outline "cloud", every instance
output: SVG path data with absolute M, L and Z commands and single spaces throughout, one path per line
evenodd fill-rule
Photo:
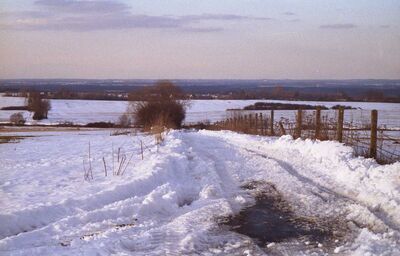
M 7 22 L 0 25 L 0 29 L 29 30 L 38 30 L 83 31 L 121 29 L 146 28 L 164 28 L 177 29 L 181 31 L 192 32 L 216 32 L 224 29 L 220 27 L 202 27 L 198 25 L 204 22 L 209 21 L 213 22 L 242 21 L 250 20 L 257 21 L 267 21 L 271 18 L 246 16 L 230 14 L 211 14 L 172 16 L 160 15 L 162 16 L 131 14 L 129 6 L 119 2 L 106 0 L 100 1 L 66 0 L 38 0 L 34 3 L 39 7 L 39 11 L 25 12 L 12 12 L 0 14 L 7 17 Z M 198 26 L 192 27 L 196 24 Z
M 292 16 L 296 15 L 296 13 L 288 11 L 281 14 L 284 14 L 282 15 Z
M 344 23 L 340 24 L 331 24 L 321 25 L 320 28 L 323 29 L 335 29 L 333 30 L 338 29 L 336 30 L 345 29 L 352 29 L 358 27 L 354 24 L 350 23 Z
M 385 29 L 391 28 L 390 27 L 390 25 L 381 25 L 380 28 Z
M 40 11 L 21 11 L 19 12 L 0 12 L 0 18 L 11 18 L 9 19 L 15 18 L 13 19 L 20 18 L 42 18 L 49 17 L 50 15 L 49 13 Z
M 213 32 L 217 31 L 214 26 L 211 30 L 209 27 L 205 28 L 194 28 L 190 30 L 188 26 L 195 24 L 199 24 L 204 21 L 234 21 L 250 19 L 243 16 L 218 15 L 178 16 L 179 17 L 163 16 L 135 15 L 128 14 L 130 15 L 103 15 L 99 16 L 95 15 L 85 15 L 61 17 L 53 16 L 42 16 L 46 18 L 38 18 L 31 15 L 26 15 L 13 20 L 11 24 L 7 24 L 9 29 L 22 30 L 59 30 L 82 31 L 98 30 L 117 29 L 146 28 L 182 28 L 183 31 L 199 31 L 203 32 L 208 31 Z M 255 18 L 255 20 L 260 20 L 259 18 Z M 218 28 L 219 31 L 223 29 Z
M 220 32 L 224 30 L 223 28 L 217 27 L 185 27 L 180 29 L 180 31 L 186 32 L 199 33 L 205 33 L 216 32 Z
M 131 8 L 127 5 L 116 1 L 105 0 L 99 1 L 93 1 L 71 0 L 36 0 L 35 5 L 52 10 L 57 12 L 72 13 L 102 13 L 123 12 L 128 10 Z
M 119 16 L 111 15 L 104 15 L 100 17 L 96 16 L 72 16 L 59 18 L 59 17 L 40 19 L 26 17 L 24 18 L 17 19 L 8 27 L 17 30 L 55 30 L 86 31 L 97 30 L 118 29 L 141 28 L 177 28 L 183 26 L 184 24 L 183 20 L 167 17 L 159 16 L 137 15 L 123 15 Z M 43 22 L 34 22 L 39 20 Z M 27 21 L 33 21 L 31 22 L 25 22 Z
M 190 15 L 182 16 L 183 19 L 190 21 L 194 21 L 213 20 L 218 20 L 227 21 L 231 20 L 235 21 L 244 20 L 262 20 L 266 21 L 267 20 L 271 20 L 271 18 L 263 17 L 258 17 L 246 16 L 230 14 L 203 14 L 201 15 Z

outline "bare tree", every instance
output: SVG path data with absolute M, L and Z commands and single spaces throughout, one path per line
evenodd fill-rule
M 118 122 L 118 126 L 122 128 L 127 128 L 131 126 L 131 119 L 127 113 L 122 114 L 119 118 Z
M 48 112 L 51 108 L 51 105 L 49 100 L 45 99 L 44 100 L 42 96 L 39 92 L 33 91 L 32 91 L 27 94 L 26 103 L 27 106 L 29 111 L 34 112 L 33 119 L 36 120 L 47 119 L 48 113 Z

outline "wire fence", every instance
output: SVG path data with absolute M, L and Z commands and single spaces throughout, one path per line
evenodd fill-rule
M 326 140 L 335 140 L 353 147 L 356 155 L 374 158 L 380 163 L 385 164 L 392 163 L 400 160 L 400 129 L 389 128 L 383 123 L 378 121 L 378 111 L 374 110 L 370 111 L 368 116 L 364 110 L 361 114 L 353 110 L 346 110 L 342 109 L 334 110 L 300 110 L 295 111 L 273 110 L 269 111 L 245 110 L 240 110 L 228 111 L 227 118 L 222 121 L 207 125 L 206 129 L 224 129 L 249 134 L 268 136 L 273 136 L 290 135 L 296 138 Z

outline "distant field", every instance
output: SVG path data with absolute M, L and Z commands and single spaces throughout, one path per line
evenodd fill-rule
M 127 110 L 128 102 L 122 101 L 106 101 L 84 100 L 51 100 L 52 108 L 49 113 L 49 119 L 43 120 L 38 122 L 31 119 L 29 111 L 22 111 L 30 124 L 38 123 L 39 124 L 53 124 L 65 122 L 72 122 L 76 124 L 86 124 L 90 122 L 96 122 L 105 121 L 116 122 L 121 114 Z M 368 119 L 370 114 L 370 109 L 377 109 L 379 112 L 379 125 L 385 125 L 389 128 L 396 128 L 400 129 L 400 104 L 392 103 L 347 102 L 288 101 L 269 100 L 265 100 L 261 102 L 274 102 L 298 104 L 323 105 L 329 108 L 335 105 L 340 104 L 357 108 L 357 110 L 347 110 L 345 113 L 345 120 L 361 120 Z M 222 120 L 227 116 L 227 109 L 241 108 L 261 101 L 259 100 L 193 100 L 188 108 L 187 116 L 184 122 L 189 123 L 204 121 L 210 121 L 212 122 Z M 10 106 L 22 106 L 24 103 L 24 98 L 10 97 L 0 97 L 0 108 Z M 7 122 L 11 114 L 19 111 L 8 111 L 0 110 L 0 122 Z M 295 111 L 290 110 L 286 111 L 280 111 L 276 114 L 276 118 L 286 117 L 291 118 L 295 116 Z M 330 116 L 334 115 L 336 111 L 328 111 Z

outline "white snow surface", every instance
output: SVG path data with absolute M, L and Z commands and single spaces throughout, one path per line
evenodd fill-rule
M 349 121 L 354 119 L 354 121 L 370 120 L 370 110 L 375 109 L 379 110 L 379 125 L 384 125 L 388 127 L 400 129 L 400 104 L 392 103 L 351 102 L 329 102 L 307 101 L 291 101 L 269 100 L 191 100 L 187 110 L 185 122 L 190 123 L 210 121 L 213 122 L 223 120 L 228 116 L 226 110 L 229 109 L 239 109 L 257 102 L 269 102 L 299 104 L 319 105 L 323 105 L 329 108 L 338 104 L 349 106 L 363 110 L 345 110 L 345 121 Z M 86 124 L 90 122 L 117 122 L 119 117 L 128 110 L 129 102 L 125 101 L 74 100 L 52 99 L 51 102 L 51 109 L 48 115 L 48 119 L 38 121 L 32 120 L 32 113 L 25 111 L 22 112 L 27 119 L 27 124 L 54 124 L 66 122 L 72 122 L 76 124 Z M 24 98 L 18 97 L 3 97 L 0 93 L 0 108 L 10 106 L 24 106 Z M 296 111 L 289 110 L 287 111 L 276 111 L 275 116 L 277 120 L 283 117 L 294 118 Z M 10 111 L 0 110 L 0 122 L 8 122 L 11 114 L 22 111 Z M 330 114 L 334 115 L 335 111 Z
M 0 255 L 232 255 L 261 255 L 265 253 L 250 238 L 222 228 L 217 223 L 217 218 L 238 213 L 243 208 L 254 204 L 254 197 L 241 187 L 251 181 L 264 181 L 273 183 L 297 213 L 310 216 L 327 217 L 340 215 L 351 223 L 356 223 L 352 229 L 354 236 L 347 241 L 341 241 L 334 250 L 341 255 L 400 255 L 400 162 L 384 166 L 376 164 L 373 160 L 353 157 L 351 148 L 336 142 L 327 141 L 293 140 L 289 135 L 278 138 L 243 135 L 225 131 L 170 131 L 161 146 L 157 148 L 151 136 L 142 134 L 131 136 L 110 136 L 108 131 L 95 131 L 30 133 L 39 136 L 26 138 L 17 143 L 0 144 Z M 133 156 L 124 174 L 120 176 L 112 176 L 112 151 L 118 149 L 129 158 Z M 88 158 L 89 141 L 91 146 L 91 154 L 94 180 L 88 181 L 83 180 L 83 160 Z M 287 254 L 308 255 L 307 251 L 292 251 L 288 249 Z M 103 156 L 107 162 L 108 176 L 104 176 Z M 144 146 L 144 160 L 141 159 L 140 140 Z

